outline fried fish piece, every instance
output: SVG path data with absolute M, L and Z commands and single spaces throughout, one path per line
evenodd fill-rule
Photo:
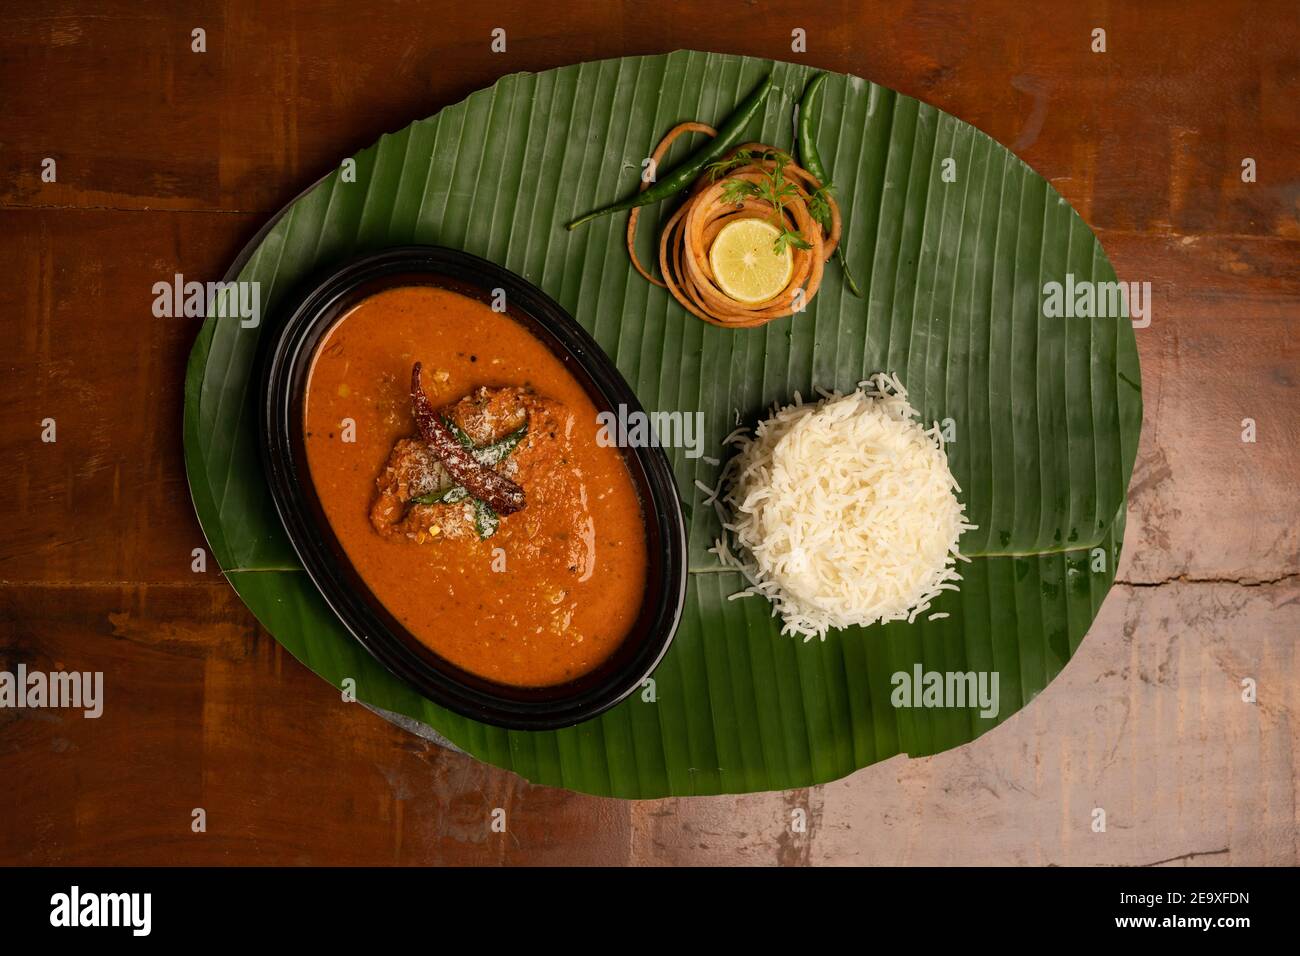
M 542 397 L 525 387 L 480 388 L 439 413 L 471 440 L 477 454 L 516 435 L 526 423 L 526 432 L 500 459 L 487 466 L 515 484 L 528 489 L 528 505 L 514 515 L 503 515 L 492 520 L 529 522 L 534 484 L 544 500 L 554 487 L 556 466 L 570 459 L 568 436 L 573 425 L 571 413 L 562 403 Z M 376 494 L 370 510 L 371 525 L 384 537 L 402 536 L 423 543 L 436 538 L 461 539 L 484 537 L 483 513 L 426 442 L 419 438 L 398 439 L 376 481 Z
M 462 442 L 463 433 L 459 437 L 436 411 L 424 391 L 421 379 L 422 365 L 417 361 L 412 368 L 411 388 L 413 416 L 422 439 L 460 486 L 481 503 L 477 507 L 495 522 L 497 516 L 521 510 L 526 505 L 526 494 L 517 484 L 491 467 L 492 462 L 483 460 L 470 441 Z M 483 509 L 484 503 L 490 510 Z

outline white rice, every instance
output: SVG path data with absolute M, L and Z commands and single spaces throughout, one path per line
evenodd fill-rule
M 724 565 L 740 569 L 751 585 L 732 598 L 759 595 L 769 599 L 784 622 L 782 633 L 824 638 L 829 629 L 901 620 L 914 621 L 943 590 L 956 590 L 959 535 L 976 527 L 967 523 L 937 425 L 924 430 L 897 377 L 878 372 L 849 395 L 819 391 L 823 400 L 804 405 L 799 396 L 758 425 L 752 437 L 742 430 L 728 438 L 739 450 L 723 470 L 719 487 L 710 497 L 722 520 L 725 533 L 712 550 Z

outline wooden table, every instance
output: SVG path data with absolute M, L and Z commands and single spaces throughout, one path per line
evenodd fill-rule
M 1300 582 L 1298 355 L 1300 165 L 1298 34 L 1294 2 L 1063 4 L 1050 16 L 1014 0 L 980 5 L 754 2 L 730 5 L 571 0 L 565 4 L 294 3 L 84 4 L 12 4 L 0 20 L 0 226 L 7 266 L 0 290 L 0 469 L 0 667 L 104 670 L 108 708 L 98 721 L 54 711 L 0 710 L 0 863 L 995 863 L 1014 864 L 1297 863 Z M 193 574 L 190 550 L 203 545 L 181 464 L 181 377 L 198 320 L 153 318 L 151 284 L 175 273 L 215 279 L 266 217 L 346 155 L 510 72 L 686 46 L 789 59 L 861 75 L 935 104 L 1008 144 L 1061 191 L 1098 233 L 1122 278 L 1154 284 L 1154 322 L 1139 332 L 1146 410 L 1120 579 L 1079 653 L 1036 702 L 973 744 L 929 759 L 891 759 L 824 788 L 762 795 L 632 803 L 543 789 L 407 734 L 340 696 L 285 653 L 255 622 L 217 570 Z M 809 811 L 808 833 L 789 832 L 793 807 Z M 490 832 L 490 812 L 507 809 L 508 833 Z M 807 30 L 807 54 L 791 53 L 793 28 Z M 493 28 L 506 29 L 507 53 L 490 52 Z M 40 441 L 44 418 L 57 419 L 57 443 Z M 191 832 L 194 807 L 207 810 L 207 832 Z M 1242 183 L 1242 158 L 1255 159 L 1257 182 Z M 1093 28 L 1106 29 L 1106 53 L 1091 51 Z M 1107 810 L 1106 833 L 1091 830 L 1095 807 Z M 57 182 L 41 181 L 44 158 L 56 160 Z M 1256 421 L 1257 442 L 1242 442 L 1244 418 Z M 192 52 L 193 29 L 205 30 L 206 53 Z M 1244 678 L 1258 687 L 1257 703 L 1242 701 Z

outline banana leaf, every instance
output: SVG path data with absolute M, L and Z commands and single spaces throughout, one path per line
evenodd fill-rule
M 1077 649 L 1113 580 L 1142 412 L 1140 376 L 1132 326 L 1126 318 L 1046 318 L 1041 307 L 1044 283 L 1116 280 L 1097 239 L 1064 199 L 1013 154 L 971 126 L 926 104 L 855 77 L 832 74 L 825 86 L 816 137 L 844 212 L 846 251 L 865 298 L 849 295 L 833 263 L 807 312 L 746 332 L 715 328 L 697 320 L 631 270 L 623 244 L 623 217 L 607 217 L 568 233 L 565 221 L 635 190 L 643 158 L 666 129 L 688 117 L 717 125 L 769 70 L 778 87 L 746 137 L 788 147 L 793 142 L 792 107 L 813 71 L 801 65 L 680 50 L 669 55 L 621 58 L 508 77 L 427 119 L 381 138 L 301 196 L 257 241 L 237 277 L 260 284 L 265 321 L 248 329 L 236 319 L 208 317 L 193 348 L 187 373 L 184 433 L 187 470 L 196 510 L 219 566 L 259 620 L 299 660 L 336 686 L 351 677 L 363 702 L 419 720 L 470 754 L 538 782 L 591 793 L 635 798 L 783 789 L 829 781 L 896 754 L 929 755 L 970 741 L 1005 720 L 1042 691 Z M 704 458 L 668 451 L 689 521 L 690 583 L 681 630 L 650 687 L 600 718 L 555 733 L 510 732 L 456 716 L 422 698 L 369 657 L 333 617 L 297 561 L 271 505 L 258 458 L 254 361 L 259 337 L 274 332 L 276 303 L 311 273 L 364 252 L 409 242 L 448 245 L 486 257 L 528 278 L 564 305 L 614 359 L 648 410 L 704 412 Z M 835 631 L 823 642 L 783 638 L 765 600 L 728 600 L 743 584 L 708 551 L 720 529 L 696 484 L 715 485 L 727 433 L 816 386 L 846 390 L 875 370 L 897 371 L 925 421 L 945 423 L 951 465 L 975 530 L 962 537 L 964 582 L 931 608 L 948 618 Z M 895 706 L 899 677 L 920 672 L 997 672 L 999 709 Z M 645 260 L 668 210 L 652 208 L 642 218 Z M 694 145 L 679 142 L 663 165 L 666 170 Z

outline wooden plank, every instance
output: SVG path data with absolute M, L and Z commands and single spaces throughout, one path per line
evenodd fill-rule
M 1300 144 L 1293 117 L 1300 90 L 1292 2 L 1062 7 L 1047 18 L 1029 5 L 1001 2 L 976 6 L 762 4 L 741 30 L 702 0 L 673 6 L 581 0 L 558 8 L 526 3 L 388 6 L 287 2 L 271 17 L 257 4 L 48 3 L 0 18 L 0 235 L 11 267 L 0 289 L 0 404 L 0 663 L 104 671 L 106 715 L 94 721 L 61 712 L 0 710 L 0 863 L 1161 863 L 1296 863 L 1298 537 L 1294 508 L 1300 439 L 1296 410 Z M 1048 178 L 1096 230 L 1123 279 L 1152 282 L 1156 314 L 1139 334 L 1146 408 L 1121 579 L 1079 655 L 1032 706 L 970 746 L 920 761 L 895 760 L 810 792 L 627 804 L 535 787 L 400 731 L 339 695 L 279 649 L 218 575 L 190 572 L 190 549 L 201 545 L 180 462 L 181 380 L 196 321 L 153 318 L 151 284 L 174 273 L 215 279 L 264 218 L 346 155 L 510 72 L 681 46 L 791 59 L 868 77 L 939 106 L 1005 142 Z M 59 442 L 39 442 L 43 418 L 57 418 Z M 1241 702 L 1241 678 L 1257 680 L 1259 704 Z M 1108 833 L 1091 833 L 1090 810 L 1107 809 Z M 208 810 L 208 833 L 190 831 L 190 810 Z M 809 833 L 790 832 L 792 810 L 809 812 Z M 1241 182 L 1240 161 L 1255 158 L 1259 182 Z M 1093 28 L 1107 29 L 1107 53 L 1090 52 Z M 490 52 L 494 27 L 507 29 L 507 53 Z M 40 181 L 43 158 L 57 159 L 58 182 Z M 207 30 L 207 53 L 190 52 L 193 28 Z M 507 834 L 487 828 L 494 808 L 507 812 Z M 792 29 L 807 31 L 807 54 L 790 51 Z M 1257 442 L 1240 441 L 1245 417 L 1257 421 Z
M 498 863 L 566 864 L 623 862 L 628 848 L 627 804 L 526 785 L 518 778 L 410 735 L 340 695 L 291 658 L 251 617 L 230 589 L 177 586 L 0 588 L 0 670 L 12 671 L 20 660 L 32 669 L 103 672 L 103 715 L 94 720 L 70 710 L 0 709 L 0 778 L 6 782 L 0 826 L 0 862 L 28 864 L 263 863 L 319 864 Z M 192 831 L 194 809 L 206 811 L 206 833 Z M 497 810 L 504 814 L 505 833 L 491 829 Z
M 206 545 L 191 506 L 182 460 L 181 428 L 185 364 L 200 319 L 154 317 L 152 284 L 178 273 L 203 281 L 222 277 L 228 261 L 259 224 L 248 216 L 90 210 L 0 210 L 0 231 L 12 241 L 9 281 L 0 285 L 0 338 L 6 343 L 5 374 L 0 377 L 0 461 L 8 492 L 0 505 L 0 581 L 93 582 L 191 582 L 191 549 Z M 54 419 L 56 442 L 41 441 L 46 419 Z M 106 249 L 126 252 L 126 260 L 105 259 Z M 220 581 L 213 566 L 208 580 Z
M 1160 587 L 1116 586 L 1084 644 L 1062 673 L 1035 701 L 992 732 L 959 749 L 923 759 L 897 758 L 812 790 L 660 804 L 637 804 L 633 809 L 634 863 L 737 865 L 785 863 L 873 865 L 1295 865 L 1298 858 L 1297 775 L 1300 761 L 1296 722 L 1300 683 L 1294 636 L 1300 628 L 1300 580 L 1259 587 L 1177 583 Z M 1259 702 L 1243 702 L 1241 681 L 1255 679 Z M 791 832 L 795 809 L 806 811 L 808 834 Z M 1094 810 L 1105 810 L 1105 832 L 1093 832 Z
M 271 211 L 350 153 L 508 73 L 606 57 L 690 47 L 796 60 L 865 77 L 936 104 L 1012 147 L 1061 190 L 1091 224 L 1104 228 L 1187 234 L 1300 235 L 1291 189 L 1300 171 L 1300 151 L 1289 105 L 1300 99 L 1300 75 L 1285 66 L 1295 49 L 1294 9 L 1286 3 L 1216 3 L 1212 22 L 1202 10 L 1174 5 L 1124 5 L 1103 12 L 1065 4 L 1046 21 L 1031 5 L 916 8 L 867 5 L 819 9 L 793 2 L 767 4 L 740 28 L 705 0 L 674 4 L 577 2 L 544 16 L 532 3 L 405 5 L 359 12 L 348 3 L 288 3 L 272 18 L 256 4 L 178 6 L 115 4 L 93 16 L 66 0 L 0 22 L 0 87 L 6 119 L 0 201 L 9 205 L 62 205 Z M 51 155 L 60 163 L 58 184 L 40 182 L 41 159 Z M 1240 161 L 1248 155 L 1257 161 L 1259 182 L 1240 183 Z M 207 53 L 191 53 L 191 29 L 207 29 Z M 1107 52 L 1091 52 L 1093 28 L 1107 30 Z M 506 52 L 491 52 L 491 30 L 506 29 Z M 807 34 L 807 53 L 791 51 L 794 28 Z
M 0 335 L 9 344 L 9 374 L 0 379 L 0 401 L 9 412 L 0 423 L 0 451 L 14 494 L 0 498 L 0 582 L 195 582 L 190 551 L 205 544 L 192 512 L 182 468 L 180 436 L 184 363 L 199 321 L 153 317 L 151 284 L 177 273 L 202 280 L 223 275 L 229 260 L 259 224 L 254 216 L 149 211 L 0 209 L 0 229 L 14 239 L 13 282 L 0 287 Z M 1300 284 L 1292 269 L 1300 241 L 1207 237 L 1188 244 L 1180 238 L 1103 235 L 1125 280 L 1150 276 L 1155 299 L 1152 325 L 1138 331 L 1147 415 L 1132 494 L 1131 573 L 1142 582 L 1176 577 L 1272 579 L 1300 565 L 1300 531 L 1291 517 L 1291 477 L 1300 472 L 1294 392 L 1300 344 L 1283 333 Z M 135 268 L 107 268 L 93 250 L 113 246 L 130 249 Z M 1226 530 L 1218 548 L 1198 546 L 1208 522 Z M 39 440 L 44 418 L 56 420 L 58 441 L 50 445 Z M 1240 441 L 1247 416 L 1259 426 L 1255 444 Z M 1230 263 L 1248 264 L 1238 276 Z
M 995 731 L 960 749 L 921 760 L 895 759 L 813 791 L 629 803 L 541 788 L 400 731 L 340 696 L 286 656 L 225 591 L 164 586 L 78 589 L 75 604 L 57 588 L 0 588 L 0 668 L 21 659 L 33 667 L 104 671 L 104 716 L 93 721 L 62 711 L 0 711 L 0 772 L 9 783 L 0 835 L 0 861 L 23 863 L 669 863 L 1144 864 L 1148 863 L 1295 864 L 1296 858 L 1296 721 L 1300 683 L 1293 636 L 1300 627 L 1300 582 L 1270 585 L 1186 584 L 1117 587 L 1080 652 L 1035 702 Z M 791 832 L 792 810 L 809 813 L 809 833 Z M 208 832 L 191 832 L 191 811 L 207 810 Z M 1093 808 L 1107 810 L 1107 832 L 1091 831 Z M 1243 702 L 1241 680 L 1255 680 L 1259 703 Z M 492 811 L 506 812 L 507 834 L 491 832 Z

